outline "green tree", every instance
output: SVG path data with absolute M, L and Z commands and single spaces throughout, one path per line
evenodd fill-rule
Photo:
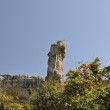
M 34 106 L 34 110 L 58 110 L 59 108 L 58 104 L 60 103 L 60 98 L 59 98 L 61 93 L 61 89 L 59 85 L 57 83 L 53 82 L 45 82 L 45 83 L 41 85 L 41 87 L 36 91 L 38 92 L 36 92 L 32 95 L 30 99 Z
M 82 64 L 74 71 L 70 70 L 67 74 L 67 79 L 65 87 L 64 98 L 63 100 L 65 100 L 64 107 L 65 110 L 67 109 L 70 110 L 108 110 L 109 106 L 109 104 L 106 104 L 105 100 L 107 96 L 109 96 L 110 92 L 107 90 L 110 90 L 110 88 L 109 84 L 107 85 L 103 80 L 106 76 L 107 71 L 105 69 L 101 69 L 99 68 L 101 64 L 99 58 L 96 58 L 94 61 L 88 64 Z M 110 97 L 107 98 L 109 98 L 110 100 Z
M 22 105 L 15 102 L 14 103 L 14 98 L 12 96 L 8 96 L 3 94 L 0 94 L 0 110 L 23 110 L 23 106 Z
M 32 110 L 32 107 L 28 104 L 30 103 L 22 103 L 22 104 L 18 102 L 11 96 L 3 94 L 0 94 L 0 110 Z

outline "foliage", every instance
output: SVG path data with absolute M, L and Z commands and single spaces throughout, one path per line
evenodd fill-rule
M 107 85 L 103 80 L 106 76 L 107 71 L 104 69 L 99 69 L 100 65 L 100 61 L 99 58 L 96 58 L 94 61 L 88 64 L 82 64 L 74 71 L 70 70 L 67 75 L 67 79 L 65 87 L 65 92 L 64 94 L 67 101 L 65 103 L 65 108 L 69 110 L 80 110 L 78 109 L 85 110 L 107 110 L 109 106 L 108 107 L 106 103 L 105 98 L 106 97 L 110 94 L 110 92 L 107 90 L 110 90 L 110 85 Z M 109 103 L 108 106 L 110 103 L 110 102 L 107 103 Z M 110 100 L 110 97 L 108 97 L 109 98 Z
M 23 106 L 22 105 L 15 102 L 14 101 L 14 100 L 12 96 L 3 95 L 5 94 L 0 94 L 0 110 L 23 110 Z
M 31 99 L 32 103 L 34 101 L 36 102 L 32 105 L 34 105 L 34 110 L 57 110 L 58 108 L 58 104 L 60 100 L 59 95 L 60 97 L 61 91 L 59 90 L 61 90 L 58 84 L 54 82 L 45 82 L 45 83 L 41 85 L 41 86 L 37 91 L 37 93 L 34 93 L 31 97 Z
M 21 104 L 15 100 L 14 99 L 12 96 L 9 96 L 4 94 L 0 94 L 0 110 L 32 110 L 31 106 L 30 105 L 25 103 Z

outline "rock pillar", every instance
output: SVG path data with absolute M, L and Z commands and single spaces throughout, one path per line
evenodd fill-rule
M 66 49 L 66 45 L 65 41 L 61 40 L 63 41 L 59 41 L 51 45 L 50 52 L 48 54 L 48 58 L 49 56 L 48 61 L 48 67 L 47 72 L 46 81 L 54 81 L 54 80 L 59 83 L 63 84 L 64 82 L 64 69 L 63 60 L 65 57 Z

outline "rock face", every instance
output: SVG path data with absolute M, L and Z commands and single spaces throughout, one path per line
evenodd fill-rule
M 16 75 L 12 76 L 14 75 L 4 74 L 6 75 L 2 75 L 4 79 L 2 81 L 4 86 L 9 87 L 13 87 L 17 86 L 15 87 L 28 88 L 35 88 L 40 86 L 40 84 L 44 82 L 44 79 L 40 77 L 34 77 L 36 76 L 32 77 L 34 76 L 22 75 Z
M 54 80 L 58 82 L 59 83 L 63 84 L 64 82 L 64 71 L 63 60 L 65 57 L 66 49 L 66 45 L 65 41 L 61 40 L 63 41 L 58 41 L 58 42 L 51 45 L 50 52 L 48 54 L 48 58 L 49 56 L 48 61 L 48 67 L 47 72 L 46 81 L 53 81 Z
M 33 91 L 37 89 L 35 88 L 39 88 L 41 85 L 42 84 L 43 84 L 45 80 L 41 77 L 37 76 L 38 77 L 34 76 L 22 75 L 17 75 L 3 74 L 5 75 L 0 75 L 0 79 L 3 79 L 1 80 L 0 81 L 0 93 L 4 92 L 3 91 L 3 89 L 4 87 L 10 89 L 7 91 L 11 91 L 9 92 L 14 93 L 14 95 L 24 98 L 29 98 L 32 92 Z

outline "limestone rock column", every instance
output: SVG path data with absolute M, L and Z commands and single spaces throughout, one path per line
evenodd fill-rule
M 63 59 L 65 58 L 66 48 L 66 44 L 64 40 L 60 40 L 62 41 L 59 41 L 51 45 L 50 52 L 48 54 L 48 58 L 49 56 L 48 61 L 48 65 L 47 72 L 46 81 L 54 81 L 54 80 L 58 82 L 59 83 L 63 84 L 64 82 L 64 70 Z

